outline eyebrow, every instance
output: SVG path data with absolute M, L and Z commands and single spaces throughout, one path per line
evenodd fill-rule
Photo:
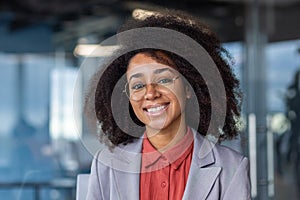
M 174 73 L 173 70 L 172 70 L 168 68 L 160 68 L 162 69 L 158 69 L 154 70 L 154 74 L 159 74 L 165 71 L 169 71 L 173 73 Z M 137 74 L 132 74 L 134 75 L 130 76 L 129 81 L 134 78 L 138 78 L 144 76 L 144 74 L 142 73 L 135 73 Z
M 132 74 L 134 75 L 130 76 L 129 81 L 134 78 L 138 78 L 144 76 L 142 73 L 135 73 L 137 74 Z
M 165 71 L 169 71 L 173 73 L 174 73 L 173 70 L 172 70 L 168 68 L 162 68 L 160 69 L 156 69 L 154 72 L 154 74 L 158 74 L 164 72 Z

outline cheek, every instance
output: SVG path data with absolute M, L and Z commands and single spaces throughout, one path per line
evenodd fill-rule
M 174 102 L 175 109 L 177 110 L 181 110 L 182 113 L 185 109 L 186 99 L 185 93 L 181 91 L 176 93 L 178 94 L 177 95 L 173 94 L 175 95 L 171 95 L 173 96 L 171 97 L 173 102 Z
M 180 100 L 176 100 L 175 107 L 175 112 L 178 113 L 183 113 L 185 110 L 185 101 L 182 99 L 178 99 Z

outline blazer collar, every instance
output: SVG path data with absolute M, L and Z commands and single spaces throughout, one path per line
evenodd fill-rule
M 140 138 L 135 141 L 126 145 L 121 145 L 115 148 L 112 152 L 106 149 L 100 156 L 101 162 L 106 165 L 113 168 L 112 172 L 114 178 L 116 190 L 117 190 L 116 199 L 126 199 L 139 200 L 139 175 L 141 164 L 141 152 L 143 139 Z M 183 199 L 196 199 L 205 199 L 209 193 L 221 171 L 221 167 L 217 167 L 213 165 L 215 162 L 215 157 L 213 149 L 214 148 L 214 144 L 192 129 L 194 137 L 194 148 L 192 161 L 187 183 L 184 194 Z
M 114 148 L 112 151 L 108 149 L 104 149 L 99 156 L 100 162 L 107 166 L 111 168 L 110 173 L 108 176 L 113 179 L 110 187 L 112 191 L 110 199 L 121 200 L 126 199 L 135 200 L 139 200 L 139 193 L 140 175 L 139 175 L 141 164 L 141 157 L 142 139 L 137 139 L 132 143 L 125 145 L 120 145 Z
M 217 167 L 213 165 L 215 162 L 215 158 L 213 148 L 214 148 L 214 144 L 199 134 L 194 130 L 193 131 L 195 140 L 194 141 L 194 149 L 192 161 L 188 179 L 183 197 L 183 200 L 194 199 L 202 199 L 200 200 L 206 199 L 221 171 L 221 167 Z
M 100 162 L 107 166 L 120 171 L 134 173 L 140 173 L 141 156 L 142 142 L 142 138 L 138 138 L 132 143 L 130 143 L 126 145 L 120 145 L 111 150 L 107 148 L 106 148 L 101 152 L 99 156 Z
M 116 160 L 124 162 L 125 165 L 128 165 L 137 164 L 137 159 L 141 159 L 142 144 L 143 140 L 142 138 L 138 138 L 132 143 L 130 143 L 126 145 L 120 145 L 114 148 L 112 152 L 106 148 L 103 152 L 103 157 L 105 157 L 106 164 L 108 160 L 112 160 L 116 159 Z M 200 167 L 204 167 L 212 164 L 216 161 L 215 160 L 213 149 L 215 144 L 210 141 L 199 134 L 196 130 L 192 129 L 191 129 L 194 136 L 194 141 L 193 162 L 194 164 Z
M 215 161 L 214 153 L 213 151 L 214 145 L 212 142 L 205 138 L 196 131 L 197 130 L 192 129 L 192 130 L 194 137 L 194 145 L 193 160 L 195 165 L 199 167 L 204 167 L 213 164 Z

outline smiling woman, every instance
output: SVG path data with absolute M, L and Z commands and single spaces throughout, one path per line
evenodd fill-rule
M 154 12 L 142 19 L 133 19 L 129 21 L 120 29 L 121 33 L 143 28 L 153 27 L 177 31 L 189 37 L 199 45 L 203 47 L 214 63 L 213 67 L 206 62 L 198 63 L 205 71 L 201 71 L 180 55 L 160 48 L 136 48 L 123 54 L 112 61 L 94 76 L 86 101 L 86 115 L 88 119 L 95 115 L 96 119 L 90 121 L 91 126 L 96 121 L 101 132 L 100 141 L 105 143 L 108 147 L 98 152 L 95 156 L 92 166 L 87 199 L 218 199 L 250 199 L 250 186 L 248 174 L 248 159 L 236 152 L 217 143 L 226 139 L 231 139 L 238 135 L 235 119 L 240 116 L 239 84 L 229 65 L 221 56 L 223 50 L 218 39 L 205 25 L 190 16 L 174 11 L 167 11 L 158 13 Z M 122 49 L 130 48 L 131 43 L 139 39 L 129 34 L 129 37 L 119 37 Z M 179 49 L 184 49 L 205 60 L 205 54 L 194 50 L 190 44 L 180 43 Z M 215 65 L 217 73 L 203 73 L 211 70 Z M 222 118 L 222 113 L 226 114 L 223 125 L 219 123 Z M 209 135 L 215 138 L 214 142 L 207 140 Z M 214 80 L 224 80 L 219 84 Z M 219 74 L 222 79 L 215 79 Z M 221 106 L 224 101 L 226 107 Z
M 179 72 L 175 72 L 175 69 L 169 66 L 161 64 L 153 58 L 146 54 L 138 53 L 130 61 L 126 73 L 128 82 L 130 97 L 130 103 L 136 116 L 146 127 L 146 134 L 152 145 L 158 150 L 168 145 L 176 137 L 178 138 L 176 142 L 178 142 L 186 132 L 185 113 L 185 107 L 186 99 L 190 97 L 189 87 L 184 85 L 184 83 L 180 78 Z

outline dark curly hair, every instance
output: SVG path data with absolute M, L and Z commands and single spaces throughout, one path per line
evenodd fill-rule
M 183 58 L 171 52 L 159 49 L 152 49 L 148 48 L 131 51 L 122 55 L 108 63 L 108 67 L 104 68 L 93 76 L 86 98 L 85 105 L 85 113 L 89 122 L 89 126 L 93 126 L 97 123 L 101 131 L 99 136 L 101 141 L 110 146 L 129 143 L 142 134 L 141 129 L 144 125 L 135 115 L 126 95 L 120 95 L 117 99 L 112 97 L 113 93 L 122 94 L 123 86 L 126 82 L 125 76 L 129 60 L 138 53 L 143 53 L 150 56 L 159 62 L 170 66 L 174 64 L 179 73 L 187 80 L 195 94 L 193 98 L 187 101 L 186 110 L 186 121 L 188 125 L 196 129 L 201 135 L 206 135 L 208 130 L 211 119 L 215 119 L 219 116 L 211 116 L 211 100 L 208 88 L 203 78 L 196 68 Z M 157 27 L 175 30 L 188 36 L 194 40 L 206 50 L 215 63 L 224 82 L 226 97 L 219 95 L 218 98 L 226 101 L 226 113 L 225 122 L 223 127 L 214 126 L 213 133 L 208 133 L 217 137 L 219 142 L 227 139 L 231 139 L 238 135 L 236 119 L 240 116 L 240 109 L 241 97 L 239 87 L 239 82 L 234 75 L 229 63 L 230 57 L 226 50 L 222 48 L 219 40 L 213 32 L 204 24 L 197 19 L 182 12 L 166 10 L 149 16 L 143 19 L 130 19 L 120 28 L 119 32 L 146 27 Z M 96 116 L 96 119 L 91 119 L 91 116 Z M 197 109 L 200 114 L 197 118 Z M 217 105 L 217 109 L 222 107 Z M 172 63 L 168 62 L 170 58 Z

